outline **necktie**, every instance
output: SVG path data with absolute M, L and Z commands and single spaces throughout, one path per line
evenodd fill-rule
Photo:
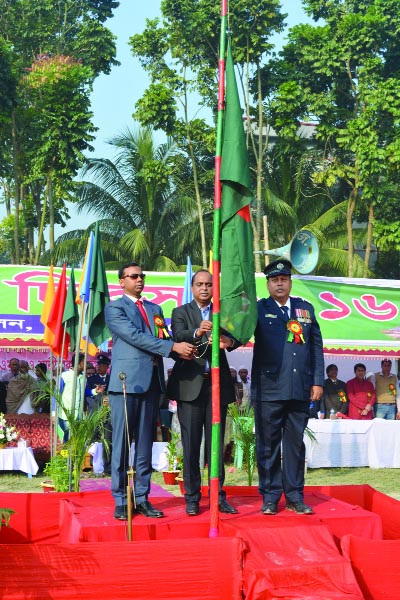
M 143 305 L 143 301 L 140 299 L 139 298 L 136 302 L 136 304 L 143 319 L 150 330 L 151 330 L 150 323 L 147 315 Z
M 209 316 L 209 308 L 208 306 L 204 308 L 201 308 L 201 311 L 203 320 L 208 320 Z
M 285 321 L 287 321 L 289 320 L 288 307 L 286 306 L 281 306 L 281 309 L 283 313 L 283 317 Z

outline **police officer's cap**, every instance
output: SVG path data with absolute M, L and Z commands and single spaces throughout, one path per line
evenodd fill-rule
M 97 359 L 97 364 L 100 365 L 110 365 L 111 361 L 109 357 L 104 355 L 99 355 Z
M 281 275 L 292 275 L 292 264 L 289 260 L 283 259 L 277 259 L 265 267 L 264 272 L 267 278 L 274 277 Z

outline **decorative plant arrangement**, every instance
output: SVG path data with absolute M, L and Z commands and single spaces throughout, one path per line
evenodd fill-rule
M 46 463 L 43 473 L 49 477 L 49 481 L 42 482 L 42 486 L 52 488 L 57 492 L 65 492 L 69 490 L 69 480 L 68 457 L 68 450 L 64 449 L 58 451 L 55 455 L 51 457 L 50 461 Z
M 249 404 L 243 410 L 235 403 L 231 403 L 228 408 L 228 412 L 231 417 L 233 422 L 234 442 L 237 445 L 241 448 L 243 455 L 243 462 L 248 478 L 248 485 L 252 486 L 253 474 L 256 462 L 255 449 L 256 444 L 255 440 L 254 417 L 254 409 Z
M 8 442 L 16 441 L 19 437 L 19 433 L 13 425 L 7 425 L 5 417 L 3 413 L 0 413 L 0 447 L 4 448 Z
M 182 469 L 183 459 L 183 453 L 180 433 L 169 430 L 169 440 L 166 444 L 165 451 L 168 463 L 168 470 L 163 472 L 165 484 L 176 485 L 176 478 Z

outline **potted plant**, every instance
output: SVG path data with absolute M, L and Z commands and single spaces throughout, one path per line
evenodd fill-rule
M 15 511 L 11 509 L 7 508 L 0 508 L 0 530 L 3 525 L 8 526 L 11 516 L 11 515 L 15 513 Z
M 247 405 L 243 410 L 235 403 L 231 403 L 228 408 L 228 412 L 232 419 L 233 427 L 234 443 L 236 447 L 236 453 L 240 452 L 245 469 L 247 473 L 248 481 L 248 485 L 252 486 L 253 474 L 256 462 L 255 449 L 256 445 L 255 438 L 254 411 L 252 405 Z
M 65 446 L 68 452 L 70 462 L 69 469 L 71 472 L 72 483 L 74 491 L 79 491 L 80 477 L 86 453 L 94 438 L 98 436 L 104 447 L 107 453 L 109 447 L 108 442 L 104 436 L 104 424 L 109 414 L 109 407 L 104 405 L 91 413 L 86 413 L 79 417 L 72 411 L 64 407 L 69 426 L 69 439 Z
M 165 451 L 168 463 L 168 469 L 163 472 L 164 482 L 169 485 L 177 485 L 176 479 L 181 471 L 183 454 L 180 433 L 169 430 L 169 440 L 166 444 Z
M 68 457 L 68 451 L 63 449 L 56 452 L 46 464 L 43 473 L 50 478 L 49 479 L 41 483 L 44 492 L 48 492 L 52 491 L 59 492 L 64 492 L 69 490 L 69 480 Z

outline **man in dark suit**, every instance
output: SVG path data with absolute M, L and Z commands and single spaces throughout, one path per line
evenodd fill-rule
M 291 277 L 292 266 L 290 261 L 281 259 L 273 262 L 265 268 L 269 298 L 258 301 L 258 320 L 256 328 L 251 380 L 251 392 L 255 415 L 257 464 L 259 475 L 259 490 L 263 498 L 262 514 L 275 515 L 282 492 L 286 499 L 286 508 L 300 514 L 313 514 L 312 508 L 304 504 L 304 484 L 305 450 L 303 436 L 309 416 L 310 401 L 319 401 L 323 391 L 324 376 L 323 347 L 321 333 L 312 305 L 303 299 L 290 296 L 292 284 Z
M 211 465 L 211 437 L 212 415 L 211 388 L 211 348 L 209 337 L 212 330 L 211 312 L 212 284 L 212 277 L 208 270 L 199 270 L 192 278 L 193 301 L 173 310 L 172 315 L 172 331 L 174 339 L 196 344 L 197 351 L 194 360 L 190 362 L 179 360 L 174 365 L 168 384 L 167 396 L 177 401 L 177 411 L 180 424 L 183 450 L 183 474 L 187 515 L 198 515 L 201 495 L 200 448 L 204 429 L 208 465 Z M 220 335 L 220 386 L 221 392 L 220 403 L 221 407 L 219 485 L 219 511 L 227 513 L 237 513 L 236 509 L 229 505 L 222 487 L 224 482 L 223 445 L 227 408 L 228 404 L 235 401 L 234 387 L 224 349 L 233 349 L 239 345 L 233 338 L 227 335 Z
M 119 281 L 124 294 L 120 299 L 107 304 L 105 311 L 106 321 L 112 336 L 112 362 L 110 380 L 108 388 L 112 427 L 112 492 L 116 505 L 114 517 L 121 520 L 127 520 L 127 471 L 129 464 L 130 443 L 135 439 L 135 451 L 134 466 L 136 473 L 135 493 L 136 501 L 136 511 L 147 517 L 161 518 L 164 513 L 155 509 L 148 500 L 152 467 L 153 426 L 158 413 L 159 397 L 165 386 L 162 356 L 169 356 L 173 352 L 188 360 L 192 359 L 195 349 L 193 343 L 177 343 L 168 337 L 161 308 L 157 305 L 141 298 L 145 279 L 145 275 L 138 263 L 132 262 L 122 266 L 118 273 Z

